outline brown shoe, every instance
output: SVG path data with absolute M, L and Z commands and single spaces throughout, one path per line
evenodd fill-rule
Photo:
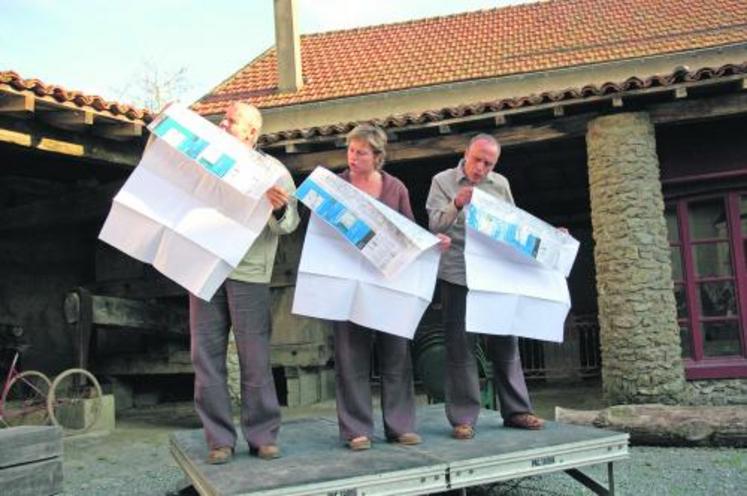
M 392 439 L 392 441 L 406 446 L 417 445 L 421 443 L 422 441 L 421 437 L 418 434 L 412 432 L 404 433 Z
M 365 450 L 370 449 L 371 445 L 370 439 L 366 436 L 358 436 L 347 440 L 346 444 L 349 449 L 353 451 L 361 451 Z
M 452 433 L 452 437 L 459 440 L 468 440 L 473 438 L 475 434 L 474 429 L 471 425 L 465 424 L 461 424 L 454 427 Z
M 224 446 L 222 447 L 214 448 L 209 451 L 207 459 L 207 463 L 213 465 L 224 464 L 230 462 L 233 456 L 233 448 L 228 446 Z
M 250 454 L 254 455 L 263 460 L 269 460 L 276 459 L 280 457 L 280 451 L 278 446 L 274 444 L 269 444 L 267 445 L 263 445 L 257 448 L 250 447 Z
M 519 413 L 511 416 L 503 422 L 505 427 L 510 427 L 531 430 L 540 430 L 544 428 L 544 421 L 532 413 Z

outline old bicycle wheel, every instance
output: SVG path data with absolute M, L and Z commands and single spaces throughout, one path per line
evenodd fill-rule
M 8 427 L 24 425 L 46 425 L 49 420 L 47 405 L 47 398 L 51 385 L 49 378 L 41 372 L 33 371 L 25 371 L 15 376 L 11 381 L 8 388 L 0 401 L 2 407 L 0 421 Z
M 68 369 L 54 379 L 47 400 L 47 408 L 53 423 L 61 427 L 66 435 L 83 433 L 89 430 L 98 420 L 101 415 L 102 407 L 102 392 L 99 383 L 91 373 L 83 369 Z

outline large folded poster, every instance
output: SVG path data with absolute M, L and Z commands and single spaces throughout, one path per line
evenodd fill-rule
M 465 256 L 468 291 L 466 317 L 466 327 L 469 332 L 503 335 L 513 335 L 562 343 L 564 322 L 570 307 L 570 298 L 566 280 L 579 248 L 578 240 L 510 204 L 475 188 L 467 210 Z
M 181 106 L 171 104 L 148 127 L 154 137 L 145 150 L 141 160 L 113 201 L 112 208 L 99 236 L 102 240 L 135 258 L 149 264 L 196 296 L 208 300 L 240 261 L 264 227 L 271 212 L 271 205 L 263 194 L 281 177 L 282 169 L 273 158 L 254 151 L 197 114 Z
M 326 169 L 319 167 L 297 188 L 296 197 L 313 211 L 308 227 L 299 268 L 292 311 L 296 314 L 331 320 L 348 320 L 363 326 L 411 339 L 423 314 L 431 300 L 435 285 L 440 254 L 437 247 L 438 238 L 403 216 L 359 190 Z

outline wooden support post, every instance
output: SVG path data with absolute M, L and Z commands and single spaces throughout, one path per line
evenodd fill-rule
M 93 317 L 92 294 L 84 288 L 79 287 L 66 296 L 63 307 L 66 321 L 71 327 L 73 337 L 74 349 L 78 367 L 86 369 L 88 366 L 91 344 Z

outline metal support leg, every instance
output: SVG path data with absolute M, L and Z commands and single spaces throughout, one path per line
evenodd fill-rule
M 608 481 L 609 487 L 606 487 L 578 469 L 571 469 L 565 470 L 566 473 L 598 495 L 603 496 L 614 496 L 615 493 L 614 488 L 614 483 L 613 462 L 608 462 Z

